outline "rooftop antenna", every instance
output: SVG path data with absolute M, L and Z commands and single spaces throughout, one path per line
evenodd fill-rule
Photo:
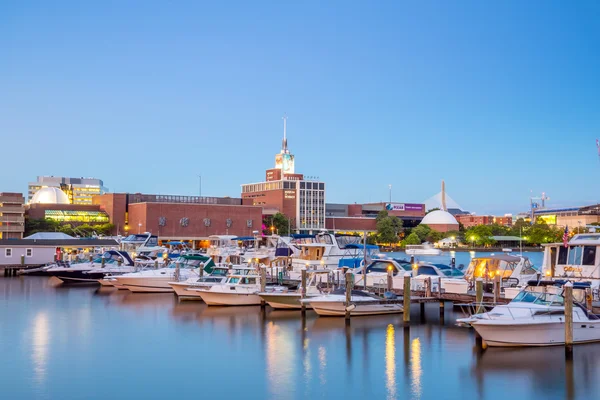
M 282 153 L 286 153 L 288 152 L 287 145 L 286 128 L 287 118 L 287 117 L 284 113 L 284 116 L 282 117 L 284 125 L 284 134 L 282 144 Z
M 444 180 L 442 180 L 441 187 L 441 203 L 442 209 L 443 211 L 447 211 L 446 205 L 445 190 L 445 184 Z

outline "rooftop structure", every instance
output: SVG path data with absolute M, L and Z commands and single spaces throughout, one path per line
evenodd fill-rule
M 28 204 L 70 204 L 69 198 L 67 196 L 60 188 L 52 187 L 42 187 L 33 195 Z
M 459 226 L 458 222 L 454 216 L 447 211 L 447 207 L 445 191 L 445 183 L 442 179 L 442 186 L 440 202 L 441 209 L 433 211 L 425 215 L 425 216 L 421 222 L 421 224 L 428 225 L 432 229 L 441 232 L 445 232 L 449 231 L 458 230 Z
M 98 194 L 102 194 L 108 191 L 102 180 L 94 178 L 74 178 L 66 177 L 44 176 L 38 176 L 36 182 L 28 182 L 28 203 L 31 203 L 36 192 L 43 188 L 57 188 L 63 191 L 67 197 L 70 204 L 92 204 L 92 196 Z

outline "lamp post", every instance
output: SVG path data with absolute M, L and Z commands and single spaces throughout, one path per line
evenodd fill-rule
M 474 245 L 475 237 L 473 236 L 471 236 L 472 246 L 474 249 Z
M 142 223 L 140 221 L 138 224 L 138 234 L 142 233 L 141 232 Z
M 389 201 L 391 205 L 392 202 L 392 186 L 393 185 L 389 184 Z
M 202 177 L 199 173 L 198 178 L 199 176 L 199 197 L 202 197 Z

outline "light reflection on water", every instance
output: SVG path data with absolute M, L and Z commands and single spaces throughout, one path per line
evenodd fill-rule
M 436 304 L 427 305 L 427 318 L 420 320 L 417 307 L 413 308 L 410 327 L 403 327 L 402 315 L 355 318 L 348 324 L 337 318 L 319 318 L 309 311 L 304 321 L 297 312 L 262 310 L 258 307 L 208 307 L 198 302 L 178 302 L 170 294 L 148 295 L 92 288 L 57 288 L 47 284 L 46 278 L 29 277 L 0 279 L 0 353 L 4 361 L 0 366 L 0 374 L 3 378 L 2 399 L 56 399 L 87 398 L 94 399 L 171 398 L 175 386 L 179 397 L 292 399 L 311 398 L 340 398 L 435 399 L 474 398 L 488 400 L 515 400 L 535 398 L 554 399 L 592 399 L 600 390 L 600 344 L 576 346 L 573 363 L 565 363 L 563 348 L 477 350 L 472 331 L 454 326 L 455 316 L 449 308 L 441 321 Z

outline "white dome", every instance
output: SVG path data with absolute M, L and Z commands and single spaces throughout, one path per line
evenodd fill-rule
M 458 225 L 457 221 L 453 215 L 446 211 L 440 210 L 436 210 L 429 213 L 425 216 L 421 222 L 421 224 L 432 225 L 449 225 L 453 224 Z
M 42 204 L 70 204 L 68 197 L 63 191 L 58 188 L 54 187 L 43 187 L 34 194 L 30 203 L 33 204 L 37 203 Z

